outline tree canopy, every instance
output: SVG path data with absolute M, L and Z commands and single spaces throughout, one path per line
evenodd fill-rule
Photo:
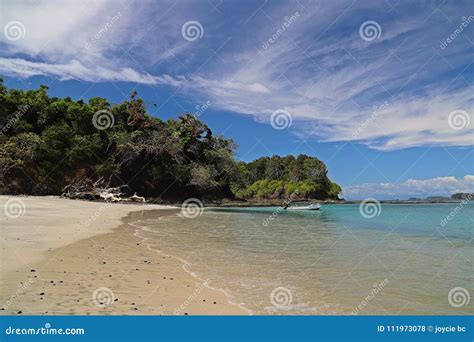
M 102 178 L 109 186 L 126 185 L 133 191 L 148 197 L 178 200 L 192 196 L 203 198 L 281 198 L 296 191 L 305 198 L 336 198 L 341 188 L 329 180 L 326 167 L 322 161 L 305 155 L 281 157 L 277 156 L 260 158 L 250 163 L 239 162 L 234 159 L 233 154 L 236 147 L 232 140 L 219 136 L 214 136 L 210 128 L 191 114 L 183 114 L 176 120 L 164 121 L 147 113 L 144 102 L 133 93 L 129 100 L 113 106 L 105 99 L 96 97 L 87 101 L 53 97 L 48 96 L 46 85 L 36 90 L 7 89 L 0 79 L 0 193 L 13 194 L 58 195 L 69 184 L 94 182 Z

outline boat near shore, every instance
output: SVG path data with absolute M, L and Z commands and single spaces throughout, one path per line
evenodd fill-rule
M 294 211 L 299 210 L 320 210 L 321 206 L 320 204 L 309 204 L 311 205 L 303 206 L 291 206 L 286 208 L 286 210 L 290 210 Z

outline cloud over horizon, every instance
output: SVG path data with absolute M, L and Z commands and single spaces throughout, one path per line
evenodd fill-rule
M 342 195 L 348 199 L 362 199 L 372 197 L 379 199 L 395 199 L 393 198 L 405 199 L 411 197 L 449 196 L 455 193 L 463 192 L 464 193 L 474 193 L 474 175 L 466 175 L 462 178 L 457 178 L 452 176 L 438 177 L 427 179 L 409 179 L 404 182 L 396 184 L 392 183 L 369 183 L 358 185 L 345 187 Z

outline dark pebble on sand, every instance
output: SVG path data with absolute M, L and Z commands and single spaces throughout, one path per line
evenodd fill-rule
M 217 302 L 213 302 L 213 304 L 217 304 Z
M 45 295 L 45 293 L 43 292 L 38 295 Z
M 103 263 L 104 264 L 106 264 L 105 260 Z
M 118 301 L 118 298 L 115 298 L 114 301 Z
M 174 280 L 174 278 L 170 278 L 170 280 Z
M 22 311 L 18 311 L 17 314 L 22 314 Z
M 188 315 L 188 313 L 184 313 L 184 315 Z
M 36 272 L 36 270 L 32 269 L 31 268 L 30 272 Z

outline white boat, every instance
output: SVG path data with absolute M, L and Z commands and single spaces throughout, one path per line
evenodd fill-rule
M 320 204 L 310 204 L 312 205 L 304 206 L 297 206 L 285 208 L 288 210 L 318 210 L 322 207 L 321 206 Z

